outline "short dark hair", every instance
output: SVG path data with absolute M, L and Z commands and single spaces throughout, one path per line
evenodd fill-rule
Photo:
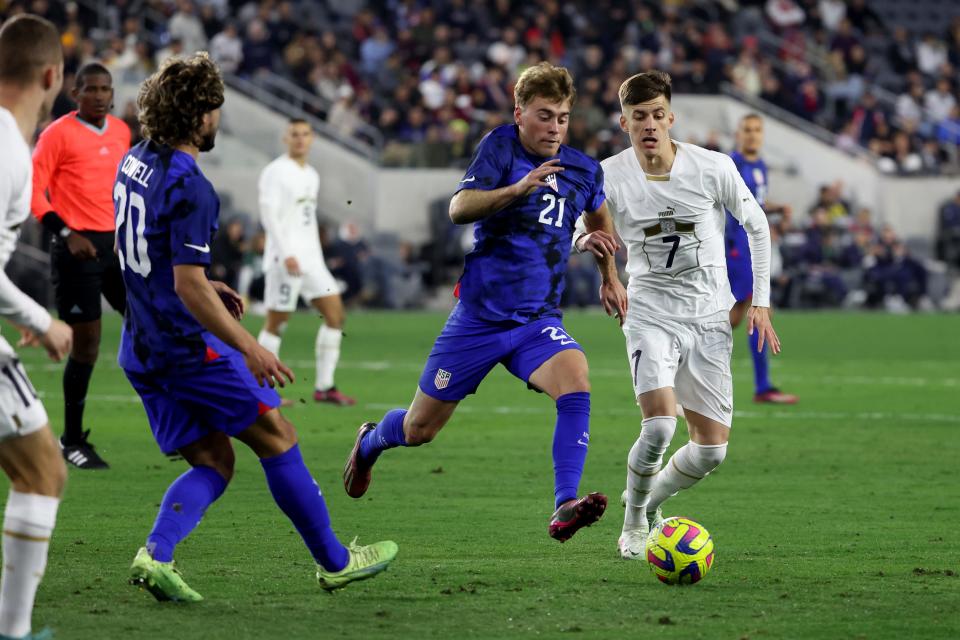
M 670 103 L 672 95 L 672 81 L 668 73 L 657 70 L 652 70 L 631 76 L 621 84 L 619 91 L 619 98 L 622 106 L 635 105 L 650 101 L 662 95 Z
M 0 81 L 25 87 L 39 81 L 44 66 L 60 64 L 63 60 L 63 54 L 58 31 L 51 22 L 38 16 L 30 14 L 22 14 L 7 21 L 0 29 Z
M 312 126 L 305 118 L 299 117 L 291 117 L 288 122 L 288 127 L 290 126 L 302 124 L 306 125 L 312 128 Z
M 749 120 L 759 120 L 762 122 L 763 118 L 759 113 L 755 112 L 749 112 L 740 118 L 739 123 L 741 126 L 745 122 Z
M 221 107 L 224 101 L 224 84 L 218 68 L 205 52 L 200 52 L 188 58 L 168 58 L 158 71 L 145 80 L 140 89 L 137 100 L 139 119 L 144 137 L 169 146 L 197 142 L 204 115 Z
M 93 75 L 105 75 L 112 80 L 112 76 L 109 70 L 102 64 L 98 62 L 91 62 L 84 65 L 77 71 L 74 84 L 76 88 L 81 88 L 84 86 L 86 78 Z

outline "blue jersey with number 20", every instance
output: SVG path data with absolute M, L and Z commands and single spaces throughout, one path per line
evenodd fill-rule
M 525 323 L 538 318 L 561 315 L 558 306 L 565 282 L 565 275 L 574 225 L 580 213 L 598 210 L 605 200 L 602 169 L 597 161 L 574 149 L 561 144 L 557 157 L 565 171 L 554 174 L 547 187 L 542 187 L 475 225 L 473 250 L 467 254 L 459 288 L 462 309 L 472 317 L 493 322 L 509 321 Z M 521 144 L 516 125 L 505 125 L 494 129 L 482 139 L 458 189 L 494 190 L 516 183 L 532 170 L 548 160 L 527 152 Z
M 146 140 L 132 148 L 121 160 L 113 193 L 118 251 L 126 289 L 127 305 L 118 360 L 125 370 L 140 373 L 155 371 L 197 368 L 202 365 L 206 356 L 205 330 L 186 308 L 174 290 L 173 266 L 184 264 L 208 266 L 210 262 L 210 247 L 217 228 L 219 200 L 211 183 L 205 178 L 192 155 Z

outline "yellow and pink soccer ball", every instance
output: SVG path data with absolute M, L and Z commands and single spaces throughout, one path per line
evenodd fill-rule
M 647 542 L 647 561 L 657 578 L 667 584 L 693 584 L 699 582 L 707 573 L 714 563 L 714 543 L 708 531 L 699 523 L 684 517 L 671 517 L 665 519 L 660 526 L 652 531 Z

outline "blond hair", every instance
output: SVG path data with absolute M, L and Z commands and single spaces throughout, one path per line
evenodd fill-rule
M 525 70 L 517 80 L 514 90 L 515 103 L 518 107 L 523 108 L 538 96 L 554 103 L 561 103 L 568 100 L 571 107 L 576 99 L 576 91 L 571 74 L 565 67 L 555 66 L 548 62 L 542 62 Z

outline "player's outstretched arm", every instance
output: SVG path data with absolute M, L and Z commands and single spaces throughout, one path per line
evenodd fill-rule
M 577 248 L 581 251 L 589 250 L 595 256 L 601 276 L 600 298 L 605 311 L 609 315 L 617 317 L 621 326 L 625 320 L 628 302 L 626 291 L 620 281 L 615 259 L 615 253 L 620 248 L 616 240 L 612 220 L 605 202 L 595 211 L 587 212 L 581 217 L 586 233 L 577 240 Z
M 294 382 L 293 372 L 270 352 L 259 345 L 255 338 L 242 327 L 231 314 L 221 299 L 220 295 L 207 278 L 202 265 L 179 264 L 174 266 L 174 285 L 176 293 L 188 310 L 204 328 L 243 354 L 248 367 L 260 384 L 285 386 L 286 380 Z
M 494 190 L 463 189 L 456 193 L 450 202 L 449 213 L 450 219 L 456 224 L 469 224 L 486 218 L 504 209 L 515 200 L 528 195 L 539 188 L 548 186 L 546 180 L 547 176 L 564 171 L 559 164 L 559 159 L 552 159 L 535 168 L 514 184 Z

